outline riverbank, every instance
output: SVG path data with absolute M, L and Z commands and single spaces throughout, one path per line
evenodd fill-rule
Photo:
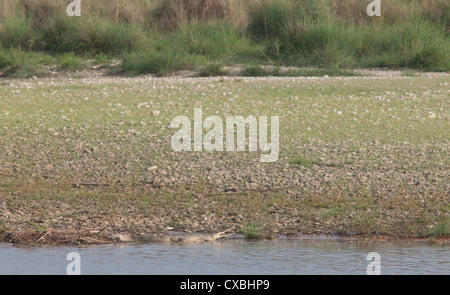
M 450 76 L 446 73 L 418 73 L 374 70 L 351 77 L 250 77 L 229 76 L 206 78 L 179 76 L 160 78 L 152 76 L 127 77 L 107 76 L 99 74 L 18 80 L 3 80 L 0 89 L 0 142 L 0 230 L 3 240 L 30 243 L 91 243 L 109 241 L 108 233 L 119 231 L 144 232 L 175 230 L 209 232 L 232 228 L 236 232 L 255 238 L 266 238 L 274 235 L 325 234 L 347 236 L 427 239 L 432 242 L 450 235 L 449 200 L 449 90 Z M 220 116 L 280 116 L 280 159 L 273 163 L 260 163 L 260 152 L 174 152 L 170 142 L 175 129 L 170 128 L 170 122 L 179 114 L 193 119 L 194 108 L 203 108 L 204 117 L 214 114 Z
M 412 1 L 396 0 L 380 5 L 381 16 L 372 17 L 367 14 L 367 3 L 357 0 L 340 1 L 318 0 L 303 2 L 287 0 L 240 1 L 232 0 L 119 0 L 83 1 L 80 16 L 73 17 L 67 16 L 67 2 L 56 0 L 36 1 L 0 0 L 0 76 L 22 78 L 45 75 L 47 71 L 67 70 L 74 71 L 87 69 L 91 65 L 118 71 L 129 75 L 150 74 L 169 76 L 180 70 L 199 72 L 201 76 L 219 76 L 226 73 L 226 67 L 242 64 L 246 65 L 244 73 L 251 76 L 263 74 L 260 65 L 308 67 L 320 67 L 333 72 L 338 72 L 342 69 L 355 69 L 375 67 L 405 68 L 432 71 L 450 71 L 448 27 L 449 3 L 443 0 Z
M 108 230 L 87 229 L 83 230 L 67 230 L 55 229 L 53 230 L 18 230 L 12 231 L 2 230 L 0 233 L 0 243 L 8 243 L 16 245 L 35 246 L 79 246 L 100 245 L 123 244 L 141 244 L 146 242 L 118 238 L 120 234 L 130 234 L 133 232 L 112 232 Z M 319 232 L 311 234 L 293 233 L 282 233 L 264 232 L 258 237 L 248 237 L 241 233 L 236 233 L 216 241 L 236 240 L 243 239 L 251 241 L 262 240 L 297 240 L 301 241 L 310 240 L 326 241 L 327 240 L 334 241 L 338 240 L 341 241 L 376 242 L 389 242 L 393 243 L 406 242 L 419 242 L 426 243 L 430 245 L 445 245 L 450 244 L 450 238 L 435 238 L 403 237 L 368 235 L 344 234 L 333 232 Z M 172 235 L 180 232 L 174 232 L 170 230 L 154 232 L 151 234 L 166 235 Z M 201 234 L 210 232 L 196 232 Z M 178 242 L 180 245 L 184 242 Z
M 59 230 L 42 231 L 36 230 L 28 231 L 4 231 L 0 232 L 0 242 L 17 245 L 34 246 L 78 246 L 101 245 L 124 244 L 139 244 L 143 242 L 131 241 L 122 241 L 116 238 L 116 234 L 105 233 L 94 230 L 81 231 Z M 414 237 L 405 238 L 385 236 L 377 236 L 343 235 L 331 233 L 323 233 L 303 235 L 304 234 L 271 234 L 265 233 L 260 237 L 250 239 L 241 234 L 239 234 L 219 240 L 220 241 L 242 239 L 247 239 L 252 241 L 259 240 L 271 240 L 284 239 L 304 241 L 305 240 L 317 240 L 322 241 L 327 240 L 331 240 L 367 242 L 389 242 L 393 243 L 404 242 L 422 242 L 431 245 L 445 245 L 450 244 L 450 238 L 412 238 Z M 167 231 L 165 232 L 157 232 L 160 234 L 172 234 Z

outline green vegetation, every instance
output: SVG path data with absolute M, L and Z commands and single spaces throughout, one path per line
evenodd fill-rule
M 289 75 L 317 75 L 319 72 L 292 71 L 286 72 L 264 70 L 260 65 L 308 67 L 328 68 L 334 76 L 346 72 L 341 69 L 373 67 L 407 68 L 436 71 L 450 71 L 450 41 L 448 33 L 450 9 L 448 1 L 442 0 L 412 1 L 400 0 L 391 1 L 382 4 L 382 16 L 370 17 L 365 13 L 367 2 L 356 0 L 341 1 L 321 0 L 306 1 L 282 0 L 228 1 L 220 0 L 137 0 L 127 1 L 83 0 L 82 17 L 67 17 L 65 10 L 66 2 L 54 0 L 36 1 L 0 0 L 0 47 L 6 50 L 31 52 L 53 56 L 64 53 L 70 53 L 81 58 L 90 58 L 100 55 L 112 59 L 123 60 L 120 70 L 128 74 L 152 73 L 164 76 L 178 70 L 190 69 L 199 71 L 201 76 L 222 75 L 221 66 L 240 64 L 248 66 L 243 70 L 242 75 L 268 76 Z M 0 73 L 7 71 L 6 76 L 24 77 L 43 73 L 37 68 L 47 64 L 30 54 L 21 57 L 32 59 L 32 69 L 24 63 L 13 65 L 18 68 L 12 76 L 7 72 L 12 65 L 0 64 Z M 65 70 L 80 69 L 81 64 L 67 63 L 67 59 L 56 59 L 57 68 Z
M 241 227 L 241 230 L 244 235 L 246 239 L 254 239 L 261 238 L 263 234 L 264 228 L 264 226 L 257 222 L 250 222 L 245 225 Z
M 227 74 L 227 71 L 224 70 L 221 64 L 217 63 L 208 63 L 208 64 L 200 68 L 199 74 L 201 77 L 216 76 L 222 76 Z
M 6 49 L 0 48 L 0 69 L 1 76 L 7 77 L 22 78 L 26 78 L 34 76 L 39 76 L 42 72 L 42 65 L 48 65 L 54 62 L 54 58 L 48 55 L 38 52 L 37 53 L 30 51 L 23 51 L 19 49 L 12 49 L 14 48 Z
M 60 65 L 61 69 L 66 70 L 70 70 L 72 71 L 79 70 L 85 67 L 83 59 L 74 55 L 73 52 L 69 52 L 71 53 L 65 53 L 57 56 L 57 60 Z
M 174 71 L 191 69 L 195 66 L 195 61 L 192 57 L 177 53 L 173 53 L 169 51 L 157 51 L 149 50 L 149 51 L 129 53 L 125 55 L 123 60 L 122 69 L 125 73 L 133 75 L 146 74 L 164 75 Z
M 310 159 L 306 159 L 301 157 L 299 157 L 292 159 L 289 163 L 292 165 L 299 165 L 303 166 L 307 168 L 311 168 L 313 164 L 317 164 L 316 162 Z
M 436 226 L 432 226 L 434 227 L 428 230 L 427 236 L 431 239 L 444 238 L 450 236 L 450 218 L 447 217 L 438 222 Z

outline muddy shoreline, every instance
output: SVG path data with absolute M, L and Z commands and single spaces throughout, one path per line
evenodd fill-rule
M 111 234 L 98 232 L 97 230 L 88 230 L 80 232 L 65 230 L 52 230 L 48 231 L 4 231 L 0 233 L 0 242 L 9 243 L 16 245 L 33 246 L 90 246 L 99 245 L 122 244 L 141 244 L 141 242 L 134 242 L 120 241 Z M 383 236 L 342 235 L 329 232 L 331 233 L 322 233 L 305 235 L 300 233 L 294 234 L 279 233 L 277 234 L 263 234 L 261 237 L 248 240 L 263 240 L 282 239 L 299 240 L 324 239 L 348 241 L 369 242 L 421 242 L 433 245 L 446 245 L 450 243 L 450 238 L 443 238 L 435 239 L 411 237 L 406 238 Z M 244 235 L 237 233 L 237 234 L 218 240 L 223 241 L 231 239 L 247 239 Z

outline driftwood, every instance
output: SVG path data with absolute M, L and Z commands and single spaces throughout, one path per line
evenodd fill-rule
M 15 244 L 36 245 L 68 245 L 91 244 L 101 244 L 112 243 L 115 241 L 105 236 L 100 236 L 92 233 L 87 230 L 82 232 L 72 231 L 53 230 L 47 231 L 25 230 L 20 231 L 6 231 L 0 233 L 0 240 L 6 242 Z

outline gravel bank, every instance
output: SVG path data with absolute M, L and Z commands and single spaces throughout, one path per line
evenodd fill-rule
M 450 209 L 449 114 L 450 75 L 446 73 L 405 73 L 401 71 L 361 70 L 362 77 L 239 77 L 235 76 L 204 78 L 192 77 L 192 72 L 161 78 L 150 76 L 129 77 L 109 76 L 97 71 L 85 72 L 72 75 L 58 73 L 55 77 L 21 80 L 2 80 L 0 90 L 2 128 L 0 132 L 1 147 L 0 170 L 0 230 L 5 240 L 20 242 L 19 235 L 30 231 L 24 243 L 54 243 L 59 240 L 74 243 L 109 242 L 108 235 L 118 231 L 212 231 L 232 228 L 238 233 L 256 225 L 262 237 L 278 234 L 334 234 L 367 236 L 448 238 Z M 274 163 L 260 163 L 259 153 L 245 152 L 174 152 L 169 144 L 174 130 L 168 127 L 175 115 L 192 116 L 194 107 L 202 107 L 207 115 L 280 115 L 280 159 Z M 57 239 L 50 239 L 50 233 L 61 232 L 71 235 L 53 234 Z

